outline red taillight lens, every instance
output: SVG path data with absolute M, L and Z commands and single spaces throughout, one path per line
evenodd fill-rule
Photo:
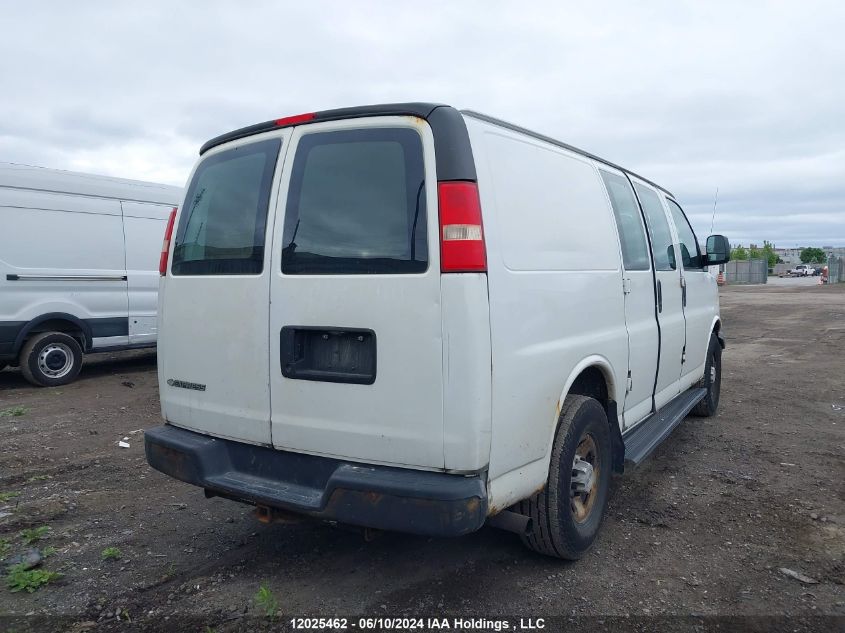
M 476 183 L 464 181 L 438 182 L 439 216 L 440 222 L 441 273 L 460 272 L 483 272 L 487 271 L 486 252 L 483 233 L 480 202 Z
M 285 117 L 275 120 L 276 126 L 282 127 L 295 125 L 312 121 L 315 117 L 315 113 L 305 113 L 302 114 Z
M 170 214 L 167 225 L 160 255 L 159 272 L 161 276 L 165 276 L 167 269 L 169 250 L 177 209 L 178 208 L 173 208 Z

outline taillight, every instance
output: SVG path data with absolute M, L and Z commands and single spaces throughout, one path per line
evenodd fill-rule
M 315 113 L 305 113 L 302 114 L 285 117 L 275 120 L 275 125 L 279 127 L 291 126 L 312 121 L 315 117 Z
M 177 209 L 178 208 L 173 208 L 170 214 L 166 228 L 160 256 L 159 269 L 160 276 L 165 276 L 167 269 L 169 250 Z
M 487 270 L 480 202 L 476 183 L 465 181 L 438 182 L 441 259 L 441 273 L 459 272 L 483 272 Z

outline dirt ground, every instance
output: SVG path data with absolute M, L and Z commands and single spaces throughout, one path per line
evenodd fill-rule
M 721 298 L 725 338 L 721 408 L 717 418 L 686 420 L 643 466 L 618 480 L 601 534 L 592 552 L 577 564 L 544 558 L 524 549 L 516 536 L 490 528 L 460 539 L 442 540 L 387 533 L 369 543 L 359 534 L 316 523 L 260 525 L 249 507 L 220 499 L 205 500 L 202 491 L 150 470 L 144 459 L 142 430 L 160 423 L 154 354 L 145 352 L 89 358 L 78 382 L 58 389 L 33 389 L 15 369 L 0 375 L 0 493 L 21 493 L 0 502 L 0 538 L 8 540 L 8 557 L 25 549 L 19 532 L 26 528 L 50 527 L 37 546 L 56 548 L 42 566 L 64 576 L 32 593 L 12 593 L 0 584 L 0 630 L 148 630 L 229 631 L 273 627 L 255 597 L 264 584 L 284 616 L 398 616 L 571 617 L 600 626 L 607 616 L 632 616 L 648 630 L 654 616 L 791 616 L 820 628 L 845 625 L 845 620 L 807 620 L 815 615 L 845 615 L 845 284 L 837 286 L 725 287 Z M 782 573 L 780 567 L 800 572 L 817 582 L 808 585 Z M 103 560 L 106 547 L 120 548 L 119 560 Z M 128 436 L 130 449 L 117 447 Z

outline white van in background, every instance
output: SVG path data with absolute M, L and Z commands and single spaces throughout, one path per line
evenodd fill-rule
M 0 370 L 6 365 L 20 365 L 23 375 L 34 384 L 44 386 L 62 385 L 74 379 L 80 371 L 83 353 L 154 347 L 156 343 L 158 272 L 158 252 L 172 208 L 179 203 L 183 190 L 172 186 L 0 162 Z
M 470 533 L 486 522 L 519 532 L 527 546 L 550 556 L 578 558 L 590 547 L 602 521 L 612 473 L 642 462 L 689 413 L 714 416 L 720 399 L 722 338 L 716 280 L 706 267 L 727 261 L 730 249 L 724 236 L 710 236 L 703 253 L 679 204 L 668 190 L 611 163 L 550 138 L 480 114 L 436 104 L 408 103 L 331 110 L 270 121 L 223 135 L 203 145 L 163 258 L 166 272 L 160 290 L 159 384 L 164 425 L 145 431 L 146 458 L 153 467 L 215 495 L 255 504 L 263 520 L 292 513 L 358 526 L 443 536 Z

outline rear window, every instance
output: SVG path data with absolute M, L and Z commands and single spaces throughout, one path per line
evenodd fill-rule
M 603 170 L 599 171 L 607 189 L 618 228 L 623 258 L 624 269 L 631 271 L 640 270 L 649 270 L 650 266 L 648 248 L 637 202 L 630 184 L 625 177 Z
M 399 128 L 371 128 L 307 134 L 300 139 L 294 158 L 284 224 L 282 271 L 286 274 L 387 274 L 424 272 L 428 267 L 427 224 L 422 141 L 415 130 Z
M 281 143 L 279 138 L 241 146 L 210 156 L 200 164 L 189 186 L 175 239 L 173 254 L 172 275 L 238 275 L 261 274 L 263 267 L 267 214 L 272 179 Z
M 676 264 L 672 236 L 667 217 L 656 191 L 635 182 L 635 189 L 647 219 L 648 228 L 651 238 L 652 251 L 656 270 L 661 271 L 676 270 Z

